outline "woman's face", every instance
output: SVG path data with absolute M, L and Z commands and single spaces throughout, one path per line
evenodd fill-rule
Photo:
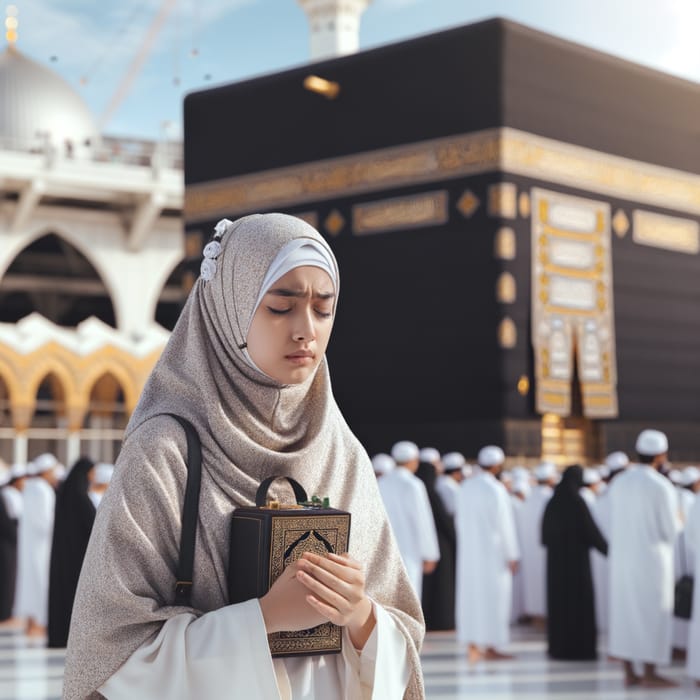
M 328 344 L 333 323 L 335 296 L 332 280 L 326 272 L 314 266 L 303 266 L 291 270 L 274 283 L 263 298 L 254 315 L 247 338 L 247 349 L 255 364 L 266 374 L 282 384 L 297 384 L 306 380 L 316 369 L 323 357 Z

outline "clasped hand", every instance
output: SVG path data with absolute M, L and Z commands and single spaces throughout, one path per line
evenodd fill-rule
M 325 557 L 307 552 L 298 560 L 289 565 L 278 578 L 266 595 L 259 600 L 268 633 L 280 631 L 293 631 L 310 628 L 328 621 L 347 628 L 354 646 L 359 649 L 363 647 L 375 624 L 372 604 L 365 592 L 365 579 L 362 566 L 348 555 L 338 555 L 330 553 Z

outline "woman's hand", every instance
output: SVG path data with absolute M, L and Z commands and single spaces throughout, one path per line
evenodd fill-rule
M 361 564 L 346 554 L 338 555 L 330 553 L 325 557 L 306 552 L 297 563 L 299 568 L 296 578 L 307 588 L 306 603 L 326 619 L 341 627 L 347 627 L 350 638 L 355 648 L 359 650 L 363 648 L 376 623 L 373 606 L 365 592 L 365 579 Z
M 312 628 L 329 620 L 307 601 L 308 590 L 297 577 L 300 572 L 300 560 L 287 566 L 271 587 L 267 594 L 260 598 L 259 602 L 265 623 L 267 634 L 282 631 L 296 631 Z

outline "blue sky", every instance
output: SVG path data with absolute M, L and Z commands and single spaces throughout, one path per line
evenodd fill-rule
M 186 92 L 296 66 L 309 61 L 309 33 L 306 17 L 295 0 L 54 0 L 13 0 L 19 11 L 19 50 L 57 71 L 79 91 L 98 120 L 106 112 L 147 37 L 147 31 L 166 2 L 172 6 L 143 63 L 102 130 L 108 134 L 153 138 L 181 136 L 182 97 Z M 506 17 L 536 28 L 700 83 L 700 0 L 373 0 L 361 21 L 360 48 L 368 48 L 495 16 Z

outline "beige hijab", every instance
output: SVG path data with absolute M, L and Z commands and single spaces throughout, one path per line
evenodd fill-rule
M 214 278 L 196 283 L 170 339 L 145 388 L 129 425 L 112 482 L 98 512 L 76 595 L 66 659 L 64 699 L 100 698 L 96 691 L 142 644 L 154 637 L 166 620 L 185 611 L 199 615 L 227 605 L 228 533 L 232 508 L 253 503 L 259 481 L 276 472 L 295 477 L 310 494 L 329 495 L 332 506 L 352 512 L 350 554 L 365 565 L 368 594 L 389 612 L 404 635 L 413 672 L 405 697 L 414 700 L 424 697 L 418 652 L 424 633 L 422 614 L 404 569 L 383 509 L 369 458 L 345 422 L 333 398 L 325 358 L 314 375 L 299 385 L 282 386 L 249 365 L 241 350 L 266 271 L 280 249 L 291 240 L 308 238 L 329 248 L 315 229 L 297 218 L 277 213 L 240 218 L 224 236 Z M 175 571 L 179 552 L 180 523 L 186 473 L 186 438 L 180 425 L 165 413 L 177 413 L 193 423 L 201 438 L 203 466 L 195 558 L 192 609 L 174 606 Z

